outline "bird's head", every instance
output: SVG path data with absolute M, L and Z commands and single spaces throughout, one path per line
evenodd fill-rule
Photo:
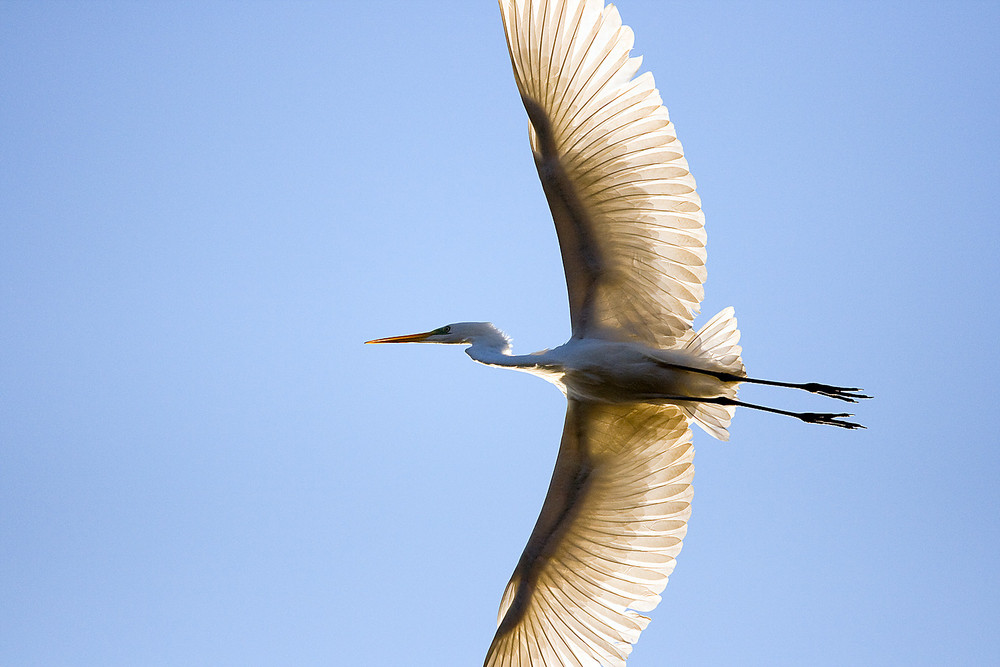
M 509 345 L 509 338 L 492 324 L 487 322 L 462 322 L 446 325 L 427 332 L 383 338 L 366 341 L 366 344 L 397 343 L 428 343 L 451 344 L 485 344 L 506 349 Z

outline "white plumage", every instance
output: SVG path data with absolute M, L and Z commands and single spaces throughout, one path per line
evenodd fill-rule
M 651 346 L 667 347 L 690 336 L 692 320 L 702 298 L 706 269 L 704 216 L 682 148 L 650 73 L 633 78 L 642 60 L 628 56 L 634 40 L 631 29 L 622 25 L 617 9 L 598 0 L 583 2 L 534 2 L 503 0 L 500 5 L 517 87 L 522 96 L 536 103 L 549 121 L 558 161 L 594 230 L 592 240 L 600 259 L 600 280 L 595 291 L 592 317 L 583 323 L 586 332 L 599 327 L 615 329 Z M 530 129 L 531 148 L 547 167 L 536 129 Z M 571 309 L 581 310 L 583 292 L 570 283 Z M 564 235 L 560 233 L 564 259 L 568 248 Z M 554 210 L 558 230 L 562 210 Z
M 501 599 L 497 631 L 485 658 L 487 667 L 623 666 L 673 571 L 690 516 L 694 468 L 690 424 L 695 422 L 716 438 L 725 439 L 737 405 L 796 417 L 807 422 L 858 429 L 843 413 L 798 413 L 737 401 L 736 387 L 745 382 L 796 388 L 851 402 L 867 397 L 854 388 L 769 381 L 746 377 L 741 357 L 740 336 L 732 308 L 724 309 L 696 332 L 691 324 L 704 294 L 706 239 L 700 201 L 679 141 L 650 74 L 635 76 L 641 59 L 629 57 L 634 37 L 614 7 L 599 0 L 500 0 L 500 7 L 516 83 L 530 120 L 530 144 L 558 234 L 570 302 L 572 337 L 563 346 L 530 355 L 512 355 L 509 338 L 490 323 L 462 322 L 423 333 L 368 341 L 373 343 L 422 342 L 470 345 L 465 351 L 477 362 L 529 372 L 553 383 L 567 396 L 568 405 L 558 459 L 541 513 Z

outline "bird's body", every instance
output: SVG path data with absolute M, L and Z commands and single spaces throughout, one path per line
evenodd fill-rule
M 711 397 L 724 395 L 727 384 L 711 376 L 680 369 L 695 366 L 706 361 L 681 350 L 658 350 L 639 343 L 585 339 L 568 341 L 565 345 L 538 354 L 535 368 L 525 367 L 521 369 L 545 378 L 560 387 L 570 399 L 587 402 L 612 403 L 651 402 L 658 396 L 675 398 L 680 396 Z
M 467 322 L 448 325 L 448 331 L 430 336 L 421 342 L 434 342 L 467 344 L 466 353 L 474 360 L 482 364 L 527 372 L 553 383 L 570 399 L 587 402 L 608 403 L 659 402 L 678 403 L 679 397 L 706 398 L 735 395 L 736 380 L 722 380 L 713 373 L 742 372 L 734 339 L 739 337 L 733 321 L 732 332 L 737 335 L 724 338 L 725 350 L 713 348 L 710 355 L 698 355 L 699 346 L 671 349 L 654 348 L 635 341 L 620 341 L 601 338 L 572 338 L 563 345 L 526 355 L 513 355 L 509 337 L 489 322 Z M 384 339 L 380 342 L 407 342 L 403 340 Z M 721 314 L 727 317 L 732 313 L 728 310 Z
M 556 384 L 568 398 L 565 427 L 549 491 L 535 526 L 502 597 L 496 635 L 487 653 L 486 666 L 622 665 L 649 619 L 639 613 L 656 607 L 687 530 L 694 472 L 690 425 L 695 422 L 716 438 L 725 439 L 736 407 L 743 406 L 844 428 L 859 428 L 840 413 L 799 413 L 743 402 L 735 398 L 739 384 L 748 383 L 794 388 L 850 402 L 867 397 L 850 387 L 762 380 L 746 376 L 734 311 L 727 307 L 697 331 L 692 324 L 702 298 L 706 256 L 703 212 L 682 149 L 650 74 L 636 75 L 640 59 L 630 57 L 632 31 L 622 24 L 616 9 L 600 0 L 499 0 L 515 80 L 530 121 L 529 136 L 535 163 L 556 227 L 567 282 L 572 334 L 567 344 L 533 354 L 513 355 L 509 338 L 490 323 L 461 322 L 423 333 L 379 339 L 370 343 L 424 342 L 467 345 L 467 354 L 478 363 L 528 372 Z

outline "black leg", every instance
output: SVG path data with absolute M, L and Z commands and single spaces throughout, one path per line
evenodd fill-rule
M 818 383 L 790 383 L 749 378 L 742 378 L 729 374 L 732 379 L 727 379 L 723 381 L 742 382 L 799 389 L 848 402 L 855 403 L 860 399 L 868 399 L 872 397 L 861 393 L 859 388 L 845 387 L 840 387 Z
M 847 421 L 840 421 L 844 418 L 854 416 L 847 413 L 821 413 L 788 411 L 761 405 L 741 401 L 727 397 L 694 397 L 672 396 L 652 396 L 648 398 L 660 401 L 694 402 L 711 403 L 749 408 L 796 418 L 808 423 L 828 425 L 849 429 L 865 429 L 863 425 Z
M 854 416 L 847 413 L 827 413 L 795 412 L 749 403 L 726 397 L 714 397 L 706 399 L 697 399 L 707 402 L 744 407 L 797 418 L 807 423 L 822 424 L 851 429 L 865 428 L 863 425 L 846 421 L 837 421 L 840 419 Z
M 841 387 L 819 383 L 794 383 L 766 380 L 746 377 L 723 371 L 717 371 L 673 364 L 652 358 L 658 364 L 664 367 L 674 369 L 709 375 L 725 382 L 738 382 L 799 389 L 824 396 L 848 402 L 855 403 L 862 399 L 869 399 L 872 397 L 859 392 L 860 388 L 848 387 Z

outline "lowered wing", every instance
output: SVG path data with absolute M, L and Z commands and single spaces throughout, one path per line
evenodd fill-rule
M 694 452 L 687 420 L 678 407 L 641 404 L 584 404 L 570 399 L 561 444 L 550 486 L 536 525 L 501 600 L 497 632 L 486 657 L 485 666 L 550 667 L 556 665 L 622 665 L 649 619 L 638 612 L 655 608 L 680 550 L 690 514 Z
M 622 25 L 617 9 L 601 0 L 499 0 L 516 82 L 531 121 L 530 138 L 538 172 L 556 225 L 566 276 L 574 338 L 593 336 L 635 340 L 660 347 L 689 338 L 693 316 L 699 308 L 706 274 L 704 216 L 683 152 L 650 73 L 633 78 L 642 59 L 628 57 L 633 43 L 632 29 Z

